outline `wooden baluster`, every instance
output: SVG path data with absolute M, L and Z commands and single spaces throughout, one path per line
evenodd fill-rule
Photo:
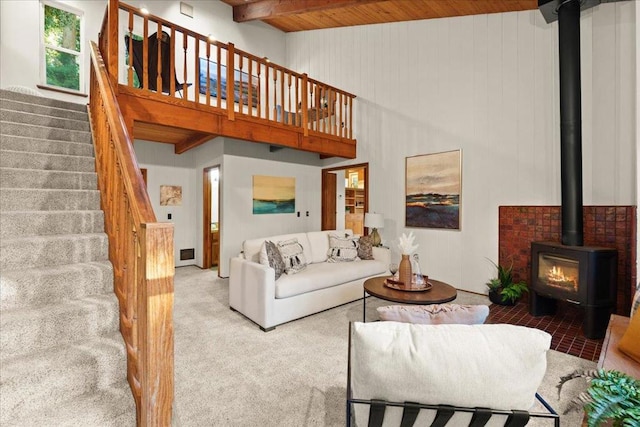
M 148 78 L 149 80 L 148 67 L 148 18 L 145 14 L 143 25 L 144 25 L 143 34 L 143 79 L 142 86 L 145 90 L 149 91 L 149 83 Z
M 244 98 L 243 75 L 243 64 L 244 58 L 241 53 L 238 55 L 239 63 L 239 73 L 238 96 L 238 109 L 240 113 L 244 112 Z M 233 96 L 234 104 L 235 106 L 235 81 L 234 83 L 234 91 Z M 234 74 L 235 77 L 235 71 Z
M 162 29 L 162 25 L 160 21 L 158 21 L 157 26 L 157 30 L 156 34 L 157 38 L 157 70 L 156 87 L 158 95 L 163 93 L 162 69 L 162 60 L 161 55 L 163 39 Z
M 216 72 L 216 89 L 217 107 L 221 109 L 221 48 L 219 44 L 217 44 L 217 49 Z
M 210 103 L 210 52 L 211 42 L 208 38 L 207 40 L 206 55 L 207 62 L 206 63 L 206 88 L 205 86 L 206 94 L 205 92 L 206 103 L 209 107 Z M 197 90 L 196 93 L 196 97 L 199 97 L 198 92 Z
M 295 75 L 295 106 L 293 111 L 295 112 L 294 117 L 294 126 L 300 126 L 301 119 L 300 115 L 301 111 L 299 97 L 299 76 Z
M 308 77 L 306 73 L 304 73 L 302 78 L 303 78 L 302 84 L 303 88 L 302 93 L 302 117 L 303 135 L 308 136 L 309 125 L 308 118 L 309 105 L 307 97 L 308 91 Z
M 349 114 L 348 112 L 349 124 L 348 131 L 349 139 L 353 139 L 352 126 L 352 114 L 353 104 L 352 99 L 351 97 L 347 97 L 349 105 Z
M 128 59 L 127 64 L 128 68 L 127 73 L 127 82 L 129 87 L 134 87 L 133 70 L 133 26 L 134 18 L 133 11 L 129 11 L 128 29 L 129 41 L 127 48 L 128 54 Z
M 339 108 L 339 115 L 340 123 L 339 136 L 343 137 L 344 135 L 344 120 L 343 99 L 343 93 L 340 93 Z
M 281 123 L 284 123 L 284 117 L 286 113 L 285 102 L 285 80 L 284 69 L 280 69 L 280 92 L 281 114 Z
M 273 72 L 273 114 L 274 120 L 280 122 L 282 121 L 282 116 L 278 121 L 277 108 L 277 76 L 278 72 L 277 68 L 274 67 Z
M 248 64 L 248 113 L 250 117 L 253 115 L 253 107 L 254 109 L 253 100 L 253 87 L 252 83 L 253 83 L 252 75 L 253 71 L 252 69 L 253 59 L 249 58 L 248 59 L 249 63 Z
M 265 111 L 266 119 L 269 120 L 270 110 L 269 106 L 270 102 L 269 97 L 269 70 L 270 68 L 268 62 L 265 66 Z
M 291 91 L 292 82 L 291 77 L 291 73 L 287 73 L 288 85 L 288 105 L 289 113 L 287 119 L 287 124 L 290 126 L 294 125 L 293 120 L 292 120 L 295 114 L 295 107 L 292 106 Z
M 235 52 L 235 48 L 233 43 L 228 43 L 227 60 L 227 70 L 226 92 L 227 96 L 226 103 L 228 115 L 228 120 L 235 120 L 234 97 L 234 68 Z M 229 104 L 231 104 L 231 108 L 229 108 Z
M 314 130 L 319 131 L 320 125 L 319 126 L 320 114 L 320 96 L 319 85 L 316 83 L 314 83 L 314 93 L 315 109 L 314 126 Z
M 261 80 L 262 82 L 261 75 L 262 63 L 259 61 L 256 62 L 257 70 L 257 92 L 256 96 L 257 104 L 257 117 L 262 119 L 261 108 L 262 101 L 261 96 Z
M 107 45 L 108 54 L 104 60 L 108 70 L 108 74 L 112 83 L 112 87 L 116 94 L 118 93 L 118 71 L 119 67 L 118 56 L 119 42 L 118 44 L 119 24 L 119 0 L 109 0 L 107 12 L 108 16 L 108 31 L 104 36 L 108 38 Z
M 170 92 L 174 97 L 178 88 L 175 87 L 175 47 L 175 38 L 176 32 L 174 27 L 172 25 L 171 29 L 171 33 L 170 56 L 170 82 L 169 84 L 170 88 Z
M 194 38 L 195 44 L 195 54 L 194 58 L 195 64 L 194 63 L 195 74 L 196 78 L 194 82 L 194 90 L 195 96 L 194 100 L 196 104 L 199 104 L 200 98 L 199 93 L 200 95 L 199 81 L 200 71 L 199 67 L 200 67 L 199 61 L 200 53 L 199 55 L 200 45 L 200 39 L 196 37 Z
M 188 39 L 188 35 L 182 32 L 183 36 L 183 51 L 184 55 L 183 66 L 183 95 L 182 95 L 186 100 L 187 96 L 187 83 L 186 85 L 187 79 L 187 55 Z
M 334 90 L 330 90 L 329 102 L 328 110 L 330 127 L 331 127 L 330 133 L 333 135 L 337 135 L 337 123 L 335 113 L 335 101 L 336 93 Z

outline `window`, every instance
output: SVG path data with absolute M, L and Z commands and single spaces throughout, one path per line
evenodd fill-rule
M 41 60 L 41 75 L 44 85 L 76 91 L 81 91 L 84 87 L 84 56 L 83 52 L 84 40 L 83 12 L 60 3 L 42 0 L 41 27 Z

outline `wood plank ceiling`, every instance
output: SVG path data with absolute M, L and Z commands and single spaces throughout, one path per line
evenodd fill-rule
M 350 26 L 448 17 L 481 14 L 508 12 L 537 9 L 538 0 L 221 0 L 232 7 L 235 22 L 246 22 L 254 20 L 260 20 L 285 32 L 290 32 Z

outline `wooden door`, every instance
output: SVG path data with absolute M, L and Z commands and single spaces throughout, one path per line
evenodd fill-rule
M 322 230 L 334 230 L 336 227 L 336 203 L 337 191 L 336 193 L 337 179 L 336 174 L 328 172 L 323 172 L 322 177 L 322 225 L 321 223 Z

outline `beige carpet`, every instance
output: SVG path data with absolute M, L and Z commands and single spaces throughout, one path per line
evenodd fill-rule
M 175 293 L 175 424 L 181 427 L 198 426 L 345 426 L 348 323 L 362 320 L 362 300 L 279 326 L 267 334 L 239 313 L 231 311 L 228 304 L 228 280 L 219 279 L 216 272 L 192 267 L 176 268 Z M 539 391 L 560 414 L 569 400 L 586 386 L 579 379 L 566 384 L 559 401 L 555 387 L 559 377 L 579 368 L 593 368 L 595 363 L 554 351 L 549 351 L 547 374 Z M 456 303 L 486 303 L 486 297 L 460 291 Z M 367 301 L 367 320 L 377 320 L 375 307 L 390 303 L 370 297 Z M 573 413 L 562 417 L 561 426 L 579 427 L 582 414 Z M 530 425 L 553 425 L 549 421 Z

